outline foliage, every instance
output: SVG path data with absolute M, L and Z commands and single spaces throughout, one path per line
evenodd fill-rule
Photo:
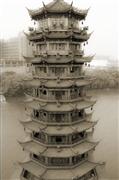
M 93 83 L 91 84 L 90 88 L 93 89 L 98 89 L 113 88 L 118 88 L 119 86 L 119 72 L 117 68 L 111 67 L 107 67 L 109 68 L 101 69 L 97 69 L 99 68 L 87 70 L 86 75 L 91 76 L 89 77 L 94 77 Z
M 22 94 L 23 88 L 23 80 L 21 79 L 24 77 L 20 74 L 18 74 L 14 72 L 4 72 L 3 74 L 2 72 L 0 79 L 1 77 L 1 82 L 0 86 L 1 92 L 2 92 L 7 96 L 14 96 Z

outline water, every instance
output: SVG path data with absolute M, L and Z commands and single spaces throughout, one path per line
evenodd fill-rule
M 99 121 L 95 128 L 95 131 L 93 136 L 94 140 L 98 141 L 101 140 L 94 153 L 94 155 L 93 160 L 101 162 L 102 161 L 106 161 L 106 165 L 99 168 L 98 169 L 99 174 L 101 174 L 101 178 L 99 179 L 112 180 L 117 180 L 119 179 L 118 170 L 118 156 L 119 158 L 118 143 L 119 139 L 118 138 L 118 116 L 119 118 L 118 110 L 119 96 L 118 91 L 114 90 L 100 90 L 96 91 L 92 91 L 88 94 L 92 95 L 98 100 L 95 106 L 94 111 L 93 119 L 97 120 L 98 119 L 100 120 Z M 12 174 L 16 174 L 18 167 L 17 162 L 20 161 L 24 160 L 25 156 L 25 154 L 22 150 L 20 146 L 17 142 L 18 138 L 20 140 L 25 138 L 25 134 L 22 126 L 19 122 L 20 118 L 22 121 L 25 117 L 24 112 L 24 103 L 22 102 L 23 98 L 9 98 L 6 103 L 1 103 L 2 115 L 2 120 L 0 125 L 1 129 L 1 134 L 2 148 L 1 146 L 2 155 L 1 160 L 2 158 L 2 170 L 1 172 L 2 176 L 1 180 L 16 180 L 15 175 Z

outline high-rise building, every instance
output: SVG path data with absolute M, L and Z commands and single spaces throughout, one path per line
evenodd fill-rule
M 96 170 L 98 163 L 92 162 L 90 159 L 90 154 L 92 154 L 96 147 L 97 143 L 89 140 L 89 133 L 93 132 L 94 127 L 97 122 L 91 120 L 93 109 L 95 102 L 88 97 L 86 93 L 87 86 L 91 83 L 91 79 L 85 76 L 83 66 L 92 60 L 93 56 L 84 56 L 83 45 L 87 45 L 90 34 L 87 33 L 88 27 L 81 27 L 87 15 L 88 10 L 81 10 L 73 7 L 73 4 L 69 4 L 61 0 L 55 0 L 46 5 L 43 2 L 43 7 L 36 10 L 29 10 L 29 13 L 32 19 L 37 26 L 37 28 L 29 28 L 30 32 L 26 35 L 31 44 L 32 43 L 34 50 L 34 57 L 25 57 L 28 63 L 30 63 L 32 67 L 32 78 L 25 80 L 25 82 L 29 87 L 26 93 L 29 97 L 29 101 L 27 101 L 25 108 L 29 118 L 27 121 L 21 121 L 26 131 L 30 133 L 30 139 L 19 144 L 30 154 L 27 162 L 20 163 L 23 169 L 21 175 L 21 180 L 97 180 L 98 178 Z
M 6 40 L 2 40 L 1 43 L 1 59 L 5 61 L 13 61 L 17 60 L 18 61 L 20 57 L 19 54 L 19 41 L 18 37 L 13 37 L 15 38 L 11 38 Z
M 18 36 L 12 38 L 6 39 L 1 39 L 0 44 L 0 58 L 2 63 L 9 64 L 16 64 L 20 62 L 24 62 L 24 57 L 22 56 L 28 56 L 32 55 L 32 46 L 29 45 L 29 42 L 26 37 L 23 33 L 19 33 Z

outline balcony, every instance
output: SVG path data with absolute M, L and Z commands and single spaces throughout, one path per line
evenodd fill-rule
M 75 112 L 71 112 L 69 117 L 69 113 L 63 113 L 65 114 L 61 113 L 63 114 L 59 113 L 51 113 L 35 109 L 29 114 L 28 114 L 31 118 L 32 119 L 35 121 L 39 121 L 44 124 L 59 125 L 59 124 L 62 125 L 69 125 L 74 124 L 78 122 L 80 122 L 87 119 L 88 121 L 91 118 L 92 114 L 93 113 L 86 114 L 82 112 L 84 111 L 80 112 L 81 111 Z
M 47 157 L 40 155 L 39 156 L 35 154 L 33 154 L 32 153 L 31 158 L 39 163 L 44 165 L 47 166 L 55 167 L 59 167 L 63 168 L 62 167 L 66 168 L 67 167 L 71 167 L 76 166 L 76 165 L 81 163 L 87 160 L 87 154 L 80 155 L 71 157 Z
M 87 138 L 87 134 L 83 132 L 72 135 L 64 136 L 65 135 L 59 136 L 61 135 L 57 136 L 49 136 L 45 134 L 37 133 L 34 132 L 32 135 L 32 138 L 37 141 L 43 144 L 46 144 L 50 146 L 52 145 L 53 146 L 58 146 L 58 145 L 66 147 L 64 146 L 71 146 L 75 144 L 81 143 L 83 141 Z
M 40 56 L 47 57 L 47 55 L 52 55 L 56 56 L 57 59 L 59 55 L 60 56 L 72 55 L 83 56 L 84 54 L 84 50 L 74 50 L 70 48 L 62 50 L 47 50 L 45 49 L 41 51 L 33 51 L 33 55 L 36 56 Z

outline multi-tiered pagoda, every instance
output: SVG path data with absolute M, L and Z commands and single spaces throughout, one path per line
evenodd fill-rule
M 26 104 L 26 109 L 29 119 L 21 122 L 27 132 L 31 134 L 29 140 L 20 143 L 24 150 L 29 152 L 29 160 L 20 164 L 23 168 L 21 175 L 21 180 L 96 180 L 97 176 L 96 169 L 97 163 L 91 162 L 90 157 L 91 153 L 95 150 L 97 143 L 89 140 L 89 131 L 93 130 L 96 123 L 91 120 L 92 112 L 95 101 L 92 101 L 86 94 L 87 86 L 93 81 L 85 76 L 83 66 L 89 64 L 93 57 L 94 56 L 84 56 L 83 46 L 88 44 L 88 40 L 91 34 L 87 34 L 88 27 L 83 27 L 83 22 L 87 16 L 88 10 L 81 10 L 73 7 L 73 3 L 69 4 L 61 0 L 56 0 L 46 5 L 43 2 L 43 7 L 36 10 L 28 10 L 31 18 L 34 20 L 35 28 L 29 28 L 29 32 L 27 36 L 34 49 L 33 53 L 35 57 L 25 57 L 28 63 L 31 64 L 32 70 L 32 79 L 26 80 L 25 82 L 29 87 L 26 94 L 30 97 Z

